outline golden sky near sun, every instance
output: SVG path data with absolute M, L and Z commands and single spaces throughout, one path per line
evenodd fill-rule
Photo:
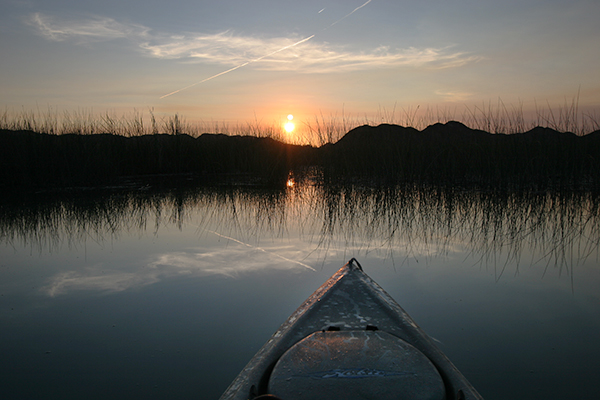
M 533 0 L 457 4 L 440 0 L 426 2 L 369 0 L 256 3 L 239 0 L 208 2 L 181 0 L 148 5 L 140 0 L 91 2 L 53 2 L 30 0 L 25 2 L 6 2 L 0 16 L 2 56 L 0 60 L 0 104 L 5 110 L 66 113 L 146 113 L 164 119 L 177 113 L 191 123 L 283 126 L 285 115 L 294 114 L 294 135 L 307 123 L 325 119 L 357 123 L 406 122 L 417 107 L 422 118 L 453 117 L 460 120 L 492 106 L 512 112 L 516 110 L 534 114 L 540 105 L 565 108 L 576 97 L 578 109 L 591 116 L 600 106 L 600 83 L 598 77 L 600 30 L 600 2 L 580 1 L 539 3 Z

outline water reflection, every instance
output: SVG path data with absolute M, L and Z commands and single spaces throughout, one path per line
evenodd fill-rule
M 392 257 L 394 252 L 403 249 L 404 258 L 443 255 L 458 252 L 465 252 L 475 257 L 476 262 L 499 267 L 498 278 L 502 275 L 507 265 L 514 264 L 518 268 L 522 263 L 535 264 L 558 267 L 559 273 L 584 261 L 591 256 L 598 257 L 599 231 L 598 198 L 590 193 L 536 192 L 477 192 L 435 188 L 401 189 L 396 188 L 392 190 L 345 190 L 326 193 L 322 236 L 328 238 L 343 237 L 347 243 L 354 244 L 361 241 L 366 248 L 386 248 Z
M 575 397 L 591 399 L 598 390 L 594 374 L 600 357 L 598 300 L 600 225 L 597 195 L 585 192 L 472 192 L 455 188 L 409 187 L 324 186 L 295 177 L 294 184 L 275 190 L 249 186 L 206 188 L 182 187 L 158 189 L 118 190 L 63 195 L 49 194 L 0 201 L 0 323 L 3 335 L 0 369 L 6 381 L 7 398 L 96 398 L 100 399 L 159 398 L 218 398 L 242 367 L 294 309 L 350 257 L 358 257 L 369 272 L 440 344 L 444 351 L 487 399 L 504 399 L 519 393 L 521 398 Z
M 392 187 L 378 188 L 355 186 L 332 187 L 320 185 L 306 178 L 279 190 L 245 187 L 172 189 L 158 191 L 146 190 L 104 192 L 100 195 L 86 194 L 37 198 L 28 201 L 4 202 L 0 210 L 0 241 L 10 245 L 28 246 L 32 251 L 54 253 L 65 247 L 77 248 L 89 243 L 117 243 L 122 235 L 156 235 L 174 228 L 179 231 L 193 229 L 194 236 L 235 243 L 240 247 L 229 246 L 226 254 L 196 245 L 182 251 L 166 253 L 146 261 L 142 269 L 133 272 L 120 269 L 98 276 L 93 265 L 84 270 L 62 272 L 47 288 L 49 294 L 55 295 L 71 287 L 118 290 L 132 286 L 149 284 L 169 276 L 191 274 L 223 274 L 232 276 L 240 271 L 282 264 L 311 269 L 331 257 L 340 255 L 344 258 L 370 254 L 391 261 L 395 267 L 414 260 L 418 261 L 458 254 L 466 254 L 464 262 L 494 269 L 495 278 L 500 279 L 507 271 L 517 275 L 521 266 L 543 265 L 544 274 L 551 270 L 572 275 L 577 266 L 591 257 L 598 259 L 600 219 L 598 196 L 587 192 L 478 192 L 436 187 Z

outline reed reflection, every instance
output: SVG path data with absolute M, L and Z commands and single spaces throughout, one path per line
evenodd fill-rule
M 558 268 L 559 273 L 567 272 L 590 257 L 598 258 L 598 246 L 600 242 L 598 199 L 593 193 L 571 192 L 481 192 L 431 187 L 405 187 L 389 189 L 370 189 L 344 188 L 337 191 L 329 190 L 325 195 L 322 236 L 330 240 L 342 238 L 349 245 L 360 243 L 367 249 L 375 247 L 387 248 L 391 257 L 395 251 L 402 255 L 404 260 L 414 257 L 444 256 L 454 252 L 462 252 L 475 257 L 476 262 L 497 267 L 496 278 L 500 278 L 509 265 L 514 265 L 516 275 L 521 265 L 545 264 L 546 270 L 551 266 Z
M 4 200 L 0 209 L 0 241 L 9 245 L 23 245 L 40 252 L 55 252 L 93 242 L 118 241 L 123 234 L 156 234 L 166 228 L 196 227 L 197 236 L 215 234 L 255 246 L 268 239 L 287 239 L 288 248 L 296 249 L 297 258 L 287 256 L 283 257 L 301 263 L 308 257 L 322 260 L 345 251 L 345 257 L 378 252 L 382 258 L 392 259 L 396 265 L 411 261 L 461 253 L 467 262 L 494 267 L 496 280 L 509 270 L 516 275 L 522 265 L 543 265 L 546 272 L 551 268 L 573 276 L 573 269 L 591 257 L 598 258 L 600 241 L 600 218 L 598 195 L 588 192 L 488 192 L 424 186 L 367 187 L 363 186 L 324 186 L 309 178 L 294 178 L 294 184 L 278 189 L 248 187 L 149 189 L 93 194 L 47 197 L 25 202 Z

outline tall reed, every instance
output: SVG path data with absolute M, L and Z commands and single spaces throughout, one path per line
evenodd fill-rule
M 104 133 L 129 137 L 156 134 L 185 134 L 195 137 L 208 133 L 262 137 L 269 137 L 279 141 L 317 146 L 336 142 L 350 130 L 362 125 L 396 124 L 421 130 L 436 123 L 459 121 L 468 127 L 493 133 L 515 134 L 525 132 L 539 126 L 553 129 L 560 132 L 571 132 L 581 136 L 600 129 L 600 110 L 584 111 L 579 105 L 579 95 L 555 107 L 548 102 L 542 106 L 535 102 L 534 114 L 525 112 L 523 101 L 507 105 L 502 100 L 483 102 L 479 105 L 420 107 L 421 106 L 398 107 L 396 103 L 391 110 L 381 106 L 374 114 L 348 115 L 343 108 L 341 115 L 337 113 L 326 115 L 322 112 L 299 123 L 293 135 L 286 134 L 280 122 L 265 122 L 256 116 L 253 121 L 233 124 L 221 121 L 196 121 L 191 123 L 181 114 L 157 116 L 152 107 L 145 113 L 137 109 L 119 116 L 114 110 L 98 114 L 91 109 L 84 108 L 73 111 L 61 111 L 49 107 L 45 110 L 17 110 L 6 108 L 0 114 L 0 129 L 13 130 L 25 130 L 48 134 L 80 134 L 84 135 Z

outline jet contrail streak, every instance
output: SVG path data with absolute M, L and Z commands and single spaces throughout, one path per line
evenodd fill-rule
M 345 16 L 331 24 L 329 27 L 331 27 L 342 21 L 350 16 L 360 9 L 364 7 L 372 1 L 373 0 L 368 0 L 363 4 L 355 9 Z
M 316 34 L 310 36 L 299 41 L 295 43 L 284 47 L 273 52 L 255 59 L 251 60 L 202 80 L 190 85 L 167 94 L 160 97 L 160 100 L 170 96 L 193 87 L 197 85 L 208 81 L 233 71 L 243 67 L 249 64 L 256 62 L 290 48 L 296 46 L 309 40 L 313 38 Z M 324 31 L 344 20 L 371 2 L 373 0 L 367 0 L 365 3 L 359 6 L 349 13 L 340 19 L 336 21 L 326 28 L 322 30 Z M 318 12 L 321 13 L 325 8 Z
M 230 240 L 248 247 L 256 249 L 265 253 L 273 255 L 282 259 L 289 262 L 295 263 L 304 267 L 311 270 L 316 272 L 316 269 L 308 265 L 301 262 L 289 259 L 276 253 L 270 252 L 262 248 L 254 246 L 251 245 L 238 240 L 234 238 L 223 235 L 215 231 L 208 231 L 220 237 Z
M 265 58 L 273 55 L 278 53 L 282 51 L 294 47 L 311 39 L 316 35 L 312 35 L 295 43 L 284 47 L 277 50 L 273 52 L 252 60 L 246 62 L 234 67 L 230 69 L 219 73 L 195 83 L 186 87 L 182 88 L 160 97 L 162 99 L 192 87 L 205 82 L 213 79 L 230 72 L 243 67 L 251 63 L 257 62 Z

